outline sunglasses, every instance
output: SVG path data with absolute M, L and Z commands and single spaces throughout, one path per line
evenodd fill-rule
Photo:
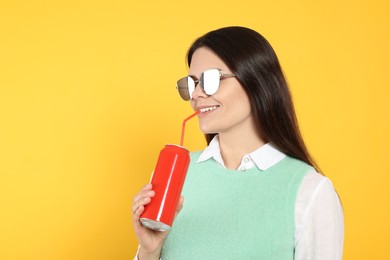
M 192 99 L 193 93 L 198 83 L 202 89 L 204 93 L 210 96 L 211 95 L 215 94 L 218 90 L 220 86 L 220 81 L 225 78 L 234 77 L 237 75 L 233 74 L 226 74 L 222 73 L 219 69 L 210 69 L 203 72 L 199 80 L 194 77 L 190 75 L 182 78 L 177 81 L 177 88 L 180 95 L 183 100 L 187 101 Z

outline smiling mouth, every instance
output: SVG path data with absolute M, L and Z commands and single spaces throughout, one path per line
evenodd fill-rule
M 220 106 L 211 106 L 209 107 L 201 108 L 199 109 L 201 113 L 212 111 L 218 108 Z

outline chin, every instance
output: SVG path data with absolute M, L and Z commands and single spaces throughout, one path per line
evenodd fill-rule
M 213 128 L 209 126 L 205 126 L 199 125 L 199 127 L 202 133 L 205 134 L 216 134 L 219 132 L 215 130 L 217 129 L 213 129 Z

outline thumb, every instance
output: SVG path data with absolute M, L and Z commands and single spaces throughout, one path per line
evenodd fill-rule
M 176 207 L 175 217 L 176 219 L 176 217 L 182 209 L 183 207 L 184 202 L 184 198 L 182 195 L 179 200 L 177 208 Z

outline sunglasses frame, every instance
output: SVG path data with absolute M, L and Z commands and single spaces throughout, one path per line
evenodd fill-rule
M 178 90 L 179 94 L 183 100 L 188 101 L 192 99 L 192 94 L 195 90 L 198 83 L 204 93 L 209 96 L 213 95 L 218 91 L 220 86 L 221 80 L 225 78 L 236 77 L 236 75 L 235 74 L 227 73 L 222 73 L 220 69 L 214 68 L 213 69 L 209 69 L 202 72 L 201 75 L 200 79 L 197 79 L 195 76 L 189 75 L 185 77 L 181 78 L 177 81 L 177 85 L 176 87 Z M 215 71 L 213 70 L 217 70 L 219 74 L 219 82 L 215 92 L 210 94 L 206 92 L 204 87 L 202 78 L 204 78 L 204 73 L 210 71 Z M 188 85 L 187 83 L 187 87 L 181 87 L 179 86 L 179 82 L 183 80 L 188 80 L 190 77 L 194 82 L 194 90 L 190 94 L 189 91 Z M 187 90 L 187 93 L 182 94 L 180 90 L 180 89 L 184 89 Z

